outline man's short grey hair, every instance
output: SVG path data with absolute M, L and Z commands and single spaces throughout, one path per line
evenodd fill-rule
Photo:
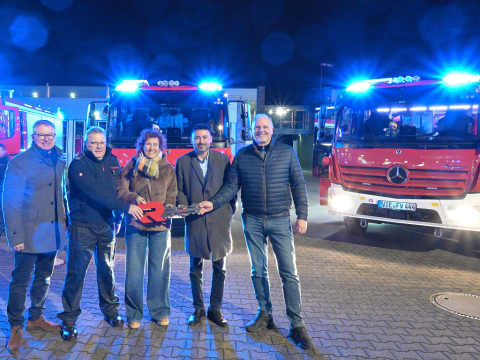
M 254 117 L 252 123 L 254 128 L 255 126 L 255 125 L 258 119 L 263 117 L 268 119 L 270 122 L 271 127 L 273 128 L 273 124 L 272 120 L 268 115 L 261 113 L 259 114 L 258 114 Z
M 39 120 L 34 123 L 33 128 L 34 130 L 39 126 L 41 125 L 48 126 L 52 127 L 55 131 L 56 129 L 54 123 L 48 120 Z
M 91 134 L 101 134 L 106 137 L 106 133 L 104 129 L 98 126 L 92 126 L 87 130 L 85 140 L 87 140 L 90 133 Z

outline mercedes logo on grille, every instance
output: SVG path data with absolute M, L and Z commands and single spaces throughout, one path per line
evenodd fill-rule
M 388 170 L 387 177 L 390 182 L 397 185 L 405 183 L 408 179 L 408 172 L 404 167 L 398 166 L 394 166 Z

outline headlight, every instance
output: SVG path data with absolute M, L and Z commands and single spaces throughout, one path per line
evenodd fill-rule
M 472 206 L 461 205 L 457 206 L 446 206 L 446 212 L 448 217 L 452 220 L 459 223 L 463 224 L 468 225 L 476 223 L 480 220 L 480 206 Z
M 329 203 L 332 209 L 339 211 L 350 211 L 352 208 L 354 204 L 354 198 L 351 197 L 343 194 L 332 194 L 334 195 L 330 195 Z

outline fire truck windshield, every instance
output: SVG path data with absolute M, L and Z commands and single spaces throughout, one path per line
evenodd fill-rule
M 337 107 L 337 113 L 335 131 L 335 142 L 340 143 L 348 143 L 355 144 L 364 143 L 379 147 L 389 147 L 409 144 L 413 146 L 458 145 L 469 147 L 475 146 L 480 139 L 477 129 L 478 107 L 479 102 L 477 96 L 467 96 L 456 93 L 442 93 L 435 89 L 423 87 L 412 88 L 374 89 L 378 91 L 366 96 L 345 96 Z
M 194 126 L 201 123 L 208 124 L 212 131 L 213 142 L 222 143 L 228 139 L 228 121 L 226 108 L 227 102 L 222 93 L 207 93 L 196 91 L 177 91 L 162 90 L 158 91 L 140 91 L 134 94 L 127 94 L 117 93 L 115 98 L 109 108 L 107 131 L 108 140 L 111 146 L 119 148 L 131 148 L 142 130 L 146 128 L 158 127 L 166 136 L 169 148 L 182 147 L 189 143 L 191 132 Z

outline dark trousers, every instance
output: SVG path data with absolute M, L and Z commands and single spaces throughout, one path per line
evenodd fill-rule
M 114 268 L 115 252 L 116 245 L 112 227 L 105 225 L 104 227 L 94 228 L 81 227 L 73 225 L 71 227 L 68 245 L 67 266 L 67 270 L 62 297 L 64 311 L 59 313 L 57 317 L 62 320 L 65 325 L 74 325 L 81 313 L 80 305 L 84 284 L 85 276 L 93 255 L 94 257 L 97 269 L 97 279 L 100 310 L 105 316 L 114 317 L 118 316 L 119 299 L 115 292 Z
M 223 297 L 226 274 L 226 259 L 225 257 L 212 262 L 213 273 L 210 300 L 210 309 L 221 309 Z M 204 303 L 203 284 L 203 269 L 204 259 L 194 257 L 190 256 L 190 277 L 194 309 L 201 309 L 205 307 Z
M 50 278 L 53 273 L 56 252 L 43 254 L 16 252 L 14 258 L 14 267 L 9 288 L 7 311 L 9 323 L 12 327 L 19 325 L 23 327 L 25 319 L 24 315 L 27 289 L 32 271 L 34 269 L 34 276 L 30 292 L 31 304 L 28 313 L 28 319 L 34 321 L 38 319 L 43 315 L 45 308 L 44 306 L 50 284 Z

